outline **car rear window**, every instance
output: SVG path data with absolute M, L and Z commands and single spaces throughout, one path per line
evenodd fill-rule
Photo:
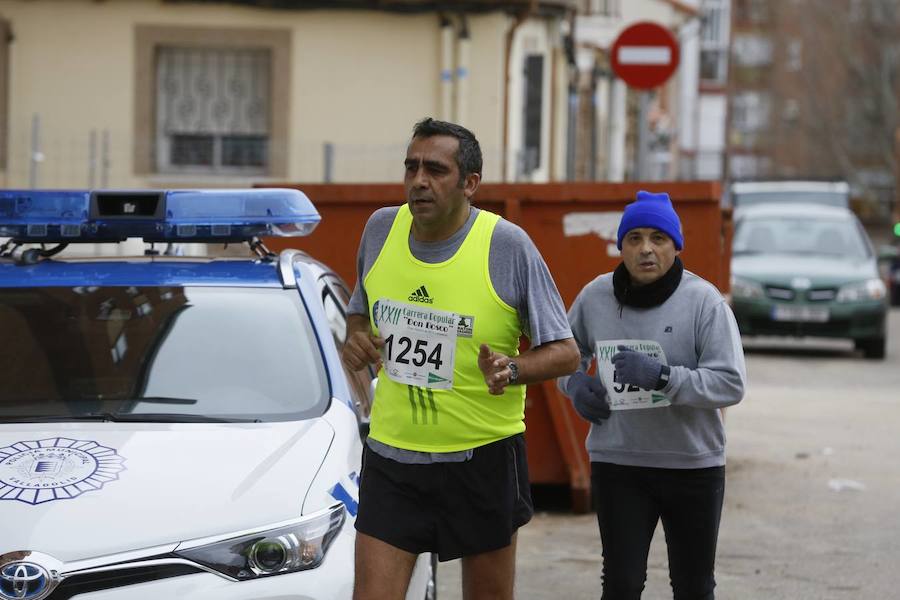
M 177 423 L 181 414 L 190 422 L 204 419 L 271 421 L 301 419 L 320 415 L 328 407 L 329 386 L 317 339 L 296 290 L 212 287 L 86 287 L 0 288 L 0 331 L 4 331 L 0 362 L 0 420 L 28 416 L 73 416 L 107 413 L 139 420 L 139 415 L 164 415 Z

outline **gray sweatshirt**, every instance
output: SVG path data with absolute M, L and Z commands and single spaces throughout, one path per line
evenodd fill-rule
M 700 277 L 685 270 L 679 286 L 663 304 L 648 308 L 620 307 L 613 293 L 612 273 L 601 275 L 584 287 L 567 314 L 581 353 L 581 370 L 585 372 L 593 360 L 596 341 L 613 340 L 658 342 L 671 369 L 670 380 L 661 391 L 670 401 L 658 407 L 613 411 L 611 417 L 601 425 L 591 424 L 586 446 L 592 462 L 607 462 L 623 465 L 683 469 L 725 465 L 725 436 L 721 408 L 738 403 L 743 398 L 746 375 L 743 351 L 737 325 L 730 308 L 716 288 Z M 568 377 L 558 379 L 558 386 L 565 394 Z

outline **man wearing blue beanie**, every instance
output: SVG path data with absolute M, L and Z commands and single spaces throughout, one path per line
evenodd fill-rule
M 643 227 L 649 227 L 657 229 L 667 234 L 674 241 L 675 248 L 680 252 L 683 248 L 683 234 L 680 220 L 674 209 L 667 193 L 652 193 L 644 191 L 638 191 L 636 201 L 627 205 L 618 229 L 617 240 L 617 247 L 622 251 L 622 241 L 625 234 L 633 229 Z
M 616 236 L 623 262 L 611 273 L 602 274 L 585 286 L 567 314 L 582 357 L 578 372 L 558 380 L 559 389 L 571 398 L 575 410 L 591 424 L 586 444 L 592 467 L 592 490 L 603 547 L 602 600 L 638 600 L 643 592 L 650 543 L 659 520 L 663 524 L 669 559 L 670 579 L 675 599 L 714 600 L 715 552 L 724 493 L 725 438 L 721 410 L 742 400 L 746 376 L 741 340 L 733 314 L 718 289 L 684 268 L 679 256 L 684 244 L 681 222 L 667 193 L 642 192 L 626 207 Z M 597 363 L 593 376 L 587 373 L 592 362 Z

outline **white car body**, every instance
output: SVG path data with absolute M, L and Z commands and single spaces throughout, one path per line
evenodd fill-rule
M 355 524 L 362 451 L 360 421 L 339 358 L 324 306 L 308 300 L 322 297 L 322 274 L 335 275 L 295 255 L 281 261 L 289 267 L 285 288 L 298 287 L 319 333 L 322 356 L 329 367 L 333 393 L 328 409 L 320 417 L 289 421 L 233 423 L 165 423 L 96 421 L 70 422 L 0 422 L 0 600 L 58 598 L 144 600 L 168 598 L 183 600 L 277 599 L 282 600 L 348 600 L 353 594 Z M 275 528 L 341 506 L 345 519 L 321 563 L 312 569 L 238 580 L 174 552 Z M 408 592 L 407 600 L 421 600 L 434 590 L 431 554 L 420 555 Z M 34 570 L 23 563 L 39 565 L 53 582 L 36 593 L 32 585 Z M 331 327 L 345 317 L 331 315 Z
M 59 575 L 64 578 L 80 571 L 138 566 L 143 559 L 170 553 L 181 544 L 209 538 L 227 538 L 311 514 L 343 501 L 348 517 L 320 567 L 310 570 L 238 582 L 207 571 L 80 594 L 78 598 L 229 600 L 250 598 L 345 599 L 352 595 L 354 530 L 361 449 L 355 415 L 344 402 L 334 401 L 324 417 L 297 422 L 236 424 L 56 423 L 51 427 L 34 423 L 0 425 L 0 513 L 2 552 L 30 549 L 59 561 Z M 428 556 L 423 554 L 407 598 L 423 599 L 428 572 Z M 28 477 L 37 458 L 48 462 L 44 475 Z M 96 463 L 83 464 L 84 453 L 94 457 Z M 28 489 L 39 481 L 43 491 Z

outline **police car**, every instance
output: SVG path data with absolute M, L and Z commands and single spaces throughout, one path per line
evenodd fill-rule
M 275 257 L 259 240 L 264 236 L 309 235 L 321 217 L 300 191 L 281 189 L 249 190 L 99 191 L 0 191 L 0 263 L 0 539 L 0 600 L 85 599 L 345 599 L 351 597 L 361 444 L 372 374 L 346 373 L 338 356 L 345 333 L 346 287 L 336 275 L 301 251 L 288 249 Z M 248 258 L 177 257 L 178 249 L 193 244 L 249 244 Z M 435 594 L 432 557 L 420 556 L 407 598 L 425 599 Z M 138 237 L 148 245 L 144 256 L 83 257 L 84 251 Z

